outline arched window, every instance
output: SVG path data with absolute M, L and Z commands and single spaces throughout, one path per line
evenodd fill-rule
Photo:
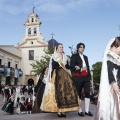
M 34 18 L 32 18 L 32 22 L 34 22 Z
M 31 35 L 31 28 L 29 28 L 28 31 L 28 35 Z
M 34 35 L 38 34 L 37 33 L 37 29 L 35 27 L 34 29 Z
M 28 81 L 28 86 L 33 86 L 34 84 L 34 80 L 30 78 Z

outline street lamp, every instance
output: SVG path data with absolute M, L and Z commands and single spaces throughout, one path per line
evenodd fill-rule
M 70 45 L 69 48 L 71 50 L 71 54 L 73 54 L 73 44 L 72 47 Z

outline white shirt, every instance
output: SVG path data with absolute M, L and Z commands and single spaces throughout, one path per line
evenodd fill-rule
M 83 62 L 82 67 L 86 67 L 86 64 L 84 59 L 83 54 L 79 54 Z
M 9 93 L 11 96 L 11 89 L 9 89 Z
M 28 98 L 28 102 L 30 102 L 30 98 Z

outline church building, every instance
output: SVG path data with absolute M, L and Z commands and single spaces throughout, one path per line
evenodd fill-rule
M 24 23 L 24 24 L 26 28 L 24 37 L 22 39 L 20 44 L 15 47 L 15 46 L 4 45 L 0 45 L 0 84 L 19 85 L 36 85 L 39 76 L 35 75 L 32 71 L 32 67 L 30 64 L 34 62 L 36 61 L 34 60 L 40 60 L 42 55 L 46 54 L 42 51 L 48 47 L 48 43 L 46 43 L 44 42 L 44 38 L 41 33 L 40 28 L 41 23 L 40 19 L 37 14 L 36 14 L 33 12 L 29 14 L 28 18 Z

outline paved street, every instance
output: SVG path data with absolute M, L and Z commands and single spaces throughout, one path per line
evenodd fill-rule
M 0 120 L 61 120 L 59 119 L 65 120 L 63 119 L 68 120 L 92 120 L 95 118 L 93 117 L 89 117 L 87 116 L 83 117 L 79 117 L 77 113 L 77 111 L 72 112 L 68 112 L 66 115 L 68 116 L 65 118 L 58 118 L 56 113 L 44 113 L 34 114 L 30 114 L 26 115 L 28 114 L 16 115 L 18 114 L 10 115 L 8 114 L 3 112 L 3 111 L 0 110 Z M 96 105 L 92 105 L 91 103 L 90 108 L 91 111 L 94 115 L 95 113 L 95 111 Z M 3 106 L 2 97 L 0 94 L 0 108 Z M 84 101 L 82 101 L 82 106 L 84 106 Z

